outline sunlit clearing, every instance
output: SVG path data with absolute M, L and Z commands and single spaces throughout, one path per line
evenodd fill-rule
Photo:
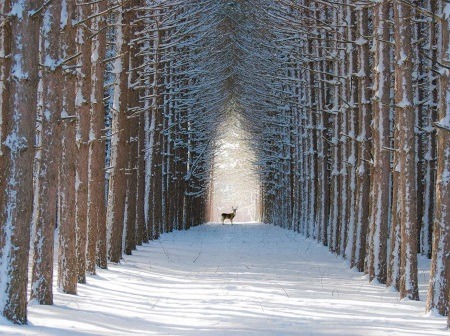
M 233 117 L 221 127 L 220 138 L 217 142 L 217 150 L 215 154 L 210 199 L 209 220 L 214 222 L 221 221 L 220 213 L 232 213 L 232 207 L 237 208 L 236 215 L 233 222 L 251 222 L 258 221 L 260 212 L 259 199 L 260 186 L 258 177 L 254 169 L 254 164 L 255 158 L 248 138 L 248 134 L 242 129 L 240 121 L 236 117 Z M 229 223 L 228 219 L 225 223 Z

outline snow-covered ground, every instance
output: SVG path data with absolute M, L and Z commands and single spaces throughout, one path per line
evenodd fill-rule
M 291 231 L 265 224 L 244 224 L 236 225 L 207 224 L 190 230 L 162 235 L 161 239 L 141 247 L 131 256 L 126 256 L 123 262 L 88 278 L 88 285 L 79 285 L 79 295 L 73 296 L 55 293 L 55 306 L 29 306 L 29 326 L 15 326 L 0 319 L 0 335 L 251 335 L 428 335 L 449 335 L 445 328 L 446 320 L 442 317 L 424 316 L 424 303 L 398 299 L 398 294 L 387 290 L 380 284 L 369 284 L 363 274 L 348 269 L 346 262 L 328 252 L 326 248 Z M 427 272 L 423 269 L 420 275 L 422 300 L 425 298 Z M 421 260 L 422 268 L 427 266 L 426 260 Z

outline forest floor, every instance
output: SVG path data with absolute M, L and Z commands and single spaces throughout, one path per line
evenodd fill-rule
M 110 265 L 109 270 L 99 270 L 98 275 L 88 277 L 87 285 L 79 285 L 79 295 L 73 296 L 55 293 L 55 306 L 29 305 L 29 326 L 15 326 L 0 318 L 0 335 L 221 335 L 406 335 L 447 335 L 446 318 L 424 315 L 429 262 L 424 259 L 420 259 L 420 292 L 422 301 L 399 300 L 398 294 L 377 283 L 370 284 L 364 275 L 348 268 L 347 262 L 331 254 L 326 248 L 291 231 L 264 224 L 207 224 L 187 230 L 165 234 L 158 240 L 139 247 L 132 256 L 125 256 L 122 263 Z

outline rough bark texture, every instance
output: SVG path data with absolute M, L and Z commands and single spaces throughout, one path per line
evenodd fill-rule
M 129 66 L 127 83 L 129 84 L 127 96 L 129 104 L 128 112 L 129 134 L 127 141 L 128 145 L 128 159 L 126 175 L 127 183 L 126 194 L 125 240 L 124 253 L 128 255 L 132 255 L 132 250 L 136 249 L 136 235 L 137 231 L 136 218 L 137 201 L 138 171 L 137 173 L 139 155 L 138 151 L 139 147 L 138 139 L 139 133 L 139 101 L 140 95 L 138 75 L 136 69 L 139 65 L 142 59 L 138 54 L 138 43 L 134 41 L 129 45 L 128 64 Z M 138 29 L 135 21 L 131 29 L 130 36 L 136 36 Z M 134 13 L 138 13 L 136 6 L 133 10 Z
M 89 151 L 88 158 L 88 179 L 87 228 L 87 238 L 86 269 L 89 274 L 95 274 L 95 268 L 96 264 L 103 269 L 107 269 L 106 226 L 105 171 L 105 151 L 104 134 L 103 130 L 105 125 L 105 107 L 103 101 L 104 74 L 105 68 L 103 60 L 105 58 L 106 46 L 106 36 L 105 29 L 106 21 L 104 16 L 98 16 L 92 19 L 91 26 L 91 30 L 94 34 L 92 42 L 91 74 L 92 78 L 90 98 L 91 102 L 90 109 Z M 107 3 L 104 1 L 93 4 L 92 13 L 103 13 L 106 9 Z
M 67 67 L 64 74 L 62 109 L 61 149 L 62 153 L 59 176 L 60 189 L 59 202 L 59 249 L 58 272 L 58 285 L 59 289 L 68 294 L 77 294 L 77 275 L 75 214 L 76 208 L 75 204 L 76 170 L 75 164 L 76 160 L 76 119 L 75 110 L 76 74 L 73 68 L 77 61 L 73 57 L 76 52 L 75 41 L 76 33 L 76 29 L 73 25 L 76 18 L 76 6 L 74 1 L 64 0 L 62 5 L 63 11 L 62 17 L 67 18 L 67 22 L 62 22 L 62 41 L 63 59 L 71 59 L 65 63 Z
M 49 5 L 44 14 L 41 47 L 41 63 L 48 65 L 42 69 L 42 106 L 43 116 L 42 120 L 40 166 L 37 178 L 39 182 L 36 192 L 39 200 L 34 220 L 34 245 L 31 294 L 31 299 L 35 299 L 41 304 L 53 305 L 53 295 L 52 288 L 53 278 L 54 232 L 56 227 L 59 159 L 61 154 L 60 129 L 62 98 L 61 91 L 62 79 L 62 68 L 57 64 L 61 61 L 60 38 L 60 28 L 61 4 L 56 2 Z
M 435 218 L 433 236 L 432 256 L 430 280 L 427 302 L 427 310 L 435 309 L 442 315 L 448 314 L 449 304 L 450 258 L 449 259 L 450 247 L 450 139 L 450 83 L 449 79 L 450 51 L 450 45 L 449 41 L 450 35 L 450 17 L 443 15 L 440 49 L 440 53 L 439 57 L 442 63 L 448 69 L 442 69 L 440 79 L 440 89 L 439 120 L 437 124 L 437 172 L 436 195 Z M 438 14 L 443 14 L 443 3 L 438 0 L 439 6 Z
M 394 37 L 396 46 L 395 51 L 395 72 L 396 76 L 395 85 L 395 101 L 396 107 L 395 112 L 398 117 L 396 126 L 398 130 L 398 164 L 401 173 L 397 175 L 399 179 L 399 195 L 401 238 L 401 259 L 400 296 L 418 300 L 417 268 L 417 199 L 416 188 L 415 135 L 414 131 L 415 119 L 413 104 L 412 68 L 411 25 L 411 19 L 412 11 L 410 6 L 401 1 L 397 0 L 394 3 L 394 19 L 396 26 Z
M 120 7 L 117 16 L 116 46 L 119 57 L 115 61 L 114 68 L 114 72 L 116 76 L 114 87 L 114 93 L 112 110 L 113 118 L 112 124 L 111 157 L 111 172 L 109 186 L 107 213 L 107 224 L 109 236 L 108 252 L 109 260 L 113 262 L 119 262 L 122 255 L 122 244 L 126 195 L 126 177 L 125 173 L 127 165 L 127 159 L 128 151 L 127 146 L 129 137 L 128 104 L 128 78 L 127 73 L 123 70 L 129 68 L 129 58 L 130 14 L 128 10 L 128 4 Z
M 371 135 L 370 128 L 370 102 L 368 89 L 370 81 L 369 68 L 369 48 L 368 41 L 360 44 L 358 56 L 358 66 L 359 70 L 358 87 L 358 104 L 359 108 L 358 115 L 358 133 L 355 140 L 357 141 L 356 182 L 355 221 L 355 244 L 354 253 L 352 253 L 352 265 L 356 266 L 359 271 L 363 271 L 367 248 L 366 243 L 371 241 L 367 237 L 368 233 L 369 219 L 369 202 L 367 202 L 369 194 L 371 172 L 368 162 L 370 159 L 370 147 L 368 141 Z M 368 9 L 361 9 L 358 18 L 358 28 L 359 36 L 368 36 Z
M 6 160 L 6 148 L 5 144 L 6 136 L 5 132 L 7 112 L 9 108 L 8 103 L 9 103 L 10 83 L 11 57 L 7 57 L 11 52 L 11 43 L 6 41 L 11 41 L 11 27 L 10 22 L 3 14 L 10 12 L 10 0 L 5 1 L 0 3 L 0 24 L 0 192 L 3 193 L 6 185 L 6 172 L 5 168 Z M 2 223 L 0 226 L 0 259 L 3 253 L 2 248 L 5 242 L 4 226 Z M 3 209 L 4 198 L 0 193 L 0 209 Z
M 86 259 L 87 237 L 88 177 L 89 140 L 90 122 L 90 114 L 91 104 L 90 100 L 91 86 L 91 49 L 92 41 L 90 38 L 90 32 L 87 26 L 83 25 L 78 25 L 76 35 L 77 53 L 81 53 L 78 59 L 79 68 L 77 68 L 76 105 L 77 126 L 76 135 L 76 208 L 76 237 L 77 243 L 76 252 L 78 271 L 78 283 L 86 283 Z M 77 21 L 81 21 L 87 19 L 91 14 L 91 9 L 86 0 L 77 0 Z
M 389 24 L 388 19 L 390 15 L 390 6 L 389 1 L 384 1 L 375 5 L 374 10 L 374 32 L 375 36 L 374 43 L 374 88 L 373 97 L 372 146 L 373 165 L 371 179 L 370 233 L 371 245 L 369 260 L 369 271 L 371 279 L 376 278 L 382 283 L 387 283 L 387 243 L 390 203 L 390 158 L 391 154 L 389 150 L 390 146 L 390 80 L 391 76 L 390 69 L 390 48 L 387 42 L 390 38 Z
M 32 220 L 33 184 L 33 169 L 37 97 L 38 73 L 38 60 L 40 15 L 29 15 L 42 5 L 43 1 L 36 0 L 10 1 L 11 8 L 15 8 L 15 13 L 9 17 L 11 39 L 4 42 L 9 43 L 11 65 L 10 72 L 3 74 L 9 82 L 9 97 L 2 112 L 6 112 L 2 121 L 2 133 L 4 132 L 4 139 L 2 150 L 2 166 L 4 179 L 1 183 L 0 220 L 2 237 L 0 243 L 0 311 L 9 320 L 15 323 L 22 324 L 27 323 L 27 311 L 28 256 L 30 243 L 30 230 L 29 226 Z M 3 11 L 8 8 L 9 3 L 5 2 Z
M 10 0 L 7 0 L 0 2 L 0 78 L 0 188 L 3 188 L 5 179 L 4 171 L 5 155 L 5 147 L 4 142 L 6 138 L 5 131 L 6 122 L 5 120 L 8 109 L 9 94 L 10 90 L 9 83 L 10 85 L 9 77 L 11 62 L 11 57 L 7 57 L 10 53 L 11 43 L 7 42 L 11 40 L 11 28 L 10 21 L 6 20 L 6 16 L 3 14 L 10 12 Z M 0 226 L 0 237 L 3 237 L 2 226 Z M 0 210 L 2 207 L 2 197 L 0 197 Z M 3 239 L 4 238 L 0 238 L 0 245 Z

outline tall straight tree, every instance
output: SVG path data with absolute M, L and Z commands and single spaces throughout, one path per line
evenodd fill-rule
M 438 15 L 442 17 L 441 26 L 442 31 L 439 37 L 439 60 L 442 67 L 440 74 L 439 120 L 436 124 L 437 128 L 437 174 L 436 193 L 435 216 L 430 281 L 427 302 L 427 310 L 435 309 L 442 315 L 448 314 L 449 304 L 450 258 L 449 259 L 450 247 L 450 137 L 450 62 L 450 4 L 446 3 L 444 7 L 444 1 L 437 1 Z
M 114 68 L 113 72 L 115 76 L 114 87 L 112 110 L 113 117 L 112 124 L 111 155 L 111 167 L 109 185 L 107 213 L 107 221 L 109 244 L 108 249 L 108 253 L 110 261 L 115 262 L 119 262 L 122 256 L 122 244 L 126 195 L 126 177 L 125 172 L 127 164 L 127 146 L 129 138 L 128 103 L 128 78 L 126 69 L 129 69 L 129 49 L 130 27 L 130 4 L 123 4 L 117 8 L 116 21 L 115 45 L 117 55 L 114 62 Z
M 59 247 L 58 270 L 58 286 L 61 291 L 68 294 L 77 294 L 77 288 L 76 239 L 75 218 L 75 213 L 76 209 L 75 202 L 76 173 L 75 171 L 76 149 L 76 114 L 75 110 L 76 90 L 76 74 L 75 70 L 76 66 L 76 27 L 73 26 L 76 21 L 76 2 L 68 0 L 62 0 L 61 28 L 62 30 L 61 37 L 62 57 L 64 61 L 64 82 L 62 86 L 62 104 L 61 117 L 62 121 L 61 136 L 61 159 L 59 177 L 60 192 L 59 199 Z
M 4 159 L 4 154 L 5 149 L 4 147 L 5 135 L 4 128 L 5 126 L 4 119 L 6 115 L 7 107 L 7 103 L 9 99 L 9 77 L 11 62 L 11 58 L 5 56 L 10 54 L 10 50 L 11 44 L 7 42 L 11 40 L 11 27 L 6 15 L 10 10 L 10 0 L 6 0 L 1 2 L 0 3 L 0 183 L 3 183 L 5 176 L 2 174 L 6 171 L 3 169 Z M 0 237 L 3 237 L 1 225 L 0 227 Z M 2 208 L 1 197 L 0 198 L 0 209 Z
M 339 117 L 341 113 L 340 109 L 341 105 L 341 81 L 337 78 L 341 78 L 342 73 L 343 61 L 338 56 L 337 51 L 332 59 L 333 67 L 333 82 L 332 99 L 331 118 L 332 136 L 331 140 L 332 146 L 330 160 L 331 158 L 330 197 L 329 233 L 328 242 L 330 251 L 337 253 L 339 252 L 339 241 L 341 225 L 341 211 L 345 210 L 340 208 L 340 194 L 341 164 L 342 162 L 340 140 L 341 126 Z M 341 6 L 330 8 L 332 15 L 331 24 L 337 28 L 340 24 L 339 19 L 343 10 Z M 340 45 L 339 40 L 341 36 L 338 31 L 333 30 L 333 42 L 332 46 L 334 50 L 338 50 Z
M 326 48 L 326 43 L 324 39 L 320 39 L 319 42 L 317 55 L 319 59 L 319 79 L 318 88 L 319 94 L 318 107 L 319 121 L 317 128 L 319 133 L 317 137 L 319 141 L 319 150 L 318 154 L 319 166 L 320 167 L 319 172 L 321 188 L 317 193 L 320 197 L 318 207 L 320 203 L 318 225 L 322 226 L 321 242 L 326 246 L 328 245 L 328 227 L 329 219 L 330 191 L 329 181 L 330 179 L 330 171 L 328 168 L 328 154 L 330 145 L 328 128 L 329 124 L 329 115 L 325 112 L 326 108 L 328 92 L 326 77 L 327 62 L 324 57 Z M 323 10 L 316 10 L 316 24 L 320 26 L 324 20 L 326 15 Z M 321 28 L 318 33 L 325 32 Z
M 4 143 L 6 138 L 5 133 L 5 118 L 8 110 L 9 94 L 10 90 L 9 85 L 9 79 L 11 63 L 11 58 L 5 56 L 10 54 L 11 43 L 7 42 L 11 40 L 11 28 L 10 21 L 5 19 L 7 18 L 6 14 L 10 12 L 10 1 L 8 0 L 0 3 L 0 186 L 3 186 L 6 177 L 5 174 L 6 172 L 4 168 L 5 160 L 5 147 Z M 3 225 L 0 224 L 0 247 L 4 239 Z M 0 209 L 3 209 L 3 199 L 0 195 Z
M 418 78 L 416 88 L 416 100 L 419 112 L 417 117 L 418 121 L 418 132 L 417 136 L 418 144 L 418 172 L 417 176 L 418 186 L 418 216 L 420 224 L 420 253 L 431 259 L 432 241 L 432 235 L 434 216 L 436 173 L 436 133 L 433 124 L 437 119 L 438 91 L 439 86 L 437 82 L 438 76 L 435 71 L 437 64 L 437 52 L 440 46 L 438 46 L 438 27 L 440 27 L 440 23 L 436 15 L 438 1 L 430 1 L 422 0 L 418 2 L 423 10 L 417 11 L 416 27 L 419 35 L 417 39 L 419 42 L 416 47 L 416 58 Z M 422 57 L 423 54 L 427 56 Z
M 418 243 L 416 178 L 415 147 L 415 117 L 413 103 L 412 66 L 411 27 L 412 4 L 408 1 L 394 0 L 394 16 L 395 28 L 394 32 L 395 46 L 395 99 L 396 127 L 398 136 L 397 153 L 399 166 L 397 175 L 399 188 L 398 195 L 398 203 L 399 207 L 401 236 L 400 255 L 400 296 L 415 300 L 419 299 L 417 276 L 417 247 Z
M 162 182 L 161 169 L 161 146 L 162 140 L 161 129 L 163 120 L 163 116 L 161 111 L 163 96 L 161 91 L 163 78 L 162 73 L 163 66 L 161 61 L 163 44 L 163 33 L 160 28 L 163 14 L 161 8 L 156 8 L 151 11 L 155 21 L 153 36 L 153 71 L 152 94 L 151 113 L 150 137 L 147 150 L 149 151 L 151 166 L 151 179 L 147 182 L 150 184 L 151 194 L 149 201 L 153 210 L 150 217 L 149 224 L 149 229 L 151 230 L 152 238 L 158 238 L 161 233 L 160 227 L 162 222 L 162 210 L 161 205 L 162 193 L 161 186 Z
M 368 269 L 371 278 L 377 278 L 379 282 L 383 283 L 387 281 L 387 245 L 389 215 L 390 185 L 390 145 L 390 92 L 391 88 L 390 81 L 391 76 L 390 69 L 390 47 L 388 42 L 390 38 L 389 20 L 390 14 L 390 2 L 385 0 L 375 5 L 373 10 L 374 16 L 374 79 L 372 104 L 372 148 L 373 164 L 371 180 L 370 230 L 370 244 Z M 359 205 L 364 208 L 364 203 Z
M 353 43 L 346 47 L 349 51 L 346 83 L 348 92 L 348 128 L 347 133 L 350 140 L 348 143 L 348 154 L 347 165 L 349 166 L 348 173 L 348 226 L 347 243 L 345 256 L 350 262 L 352 268 L 354 264 L 355 249 L 359 241 L 356 240 L 357 235 L 356 218 L 356 183 L 357 173 L 355 168 L 357 163 L 357 142 L 355 138 L 358 131 L 358 114 L 357 105 L 359 97 L 365 93 L 360 90 L 367 90 L 368 86 L 366 82 L 362 79 L 367 72 L 365 68 L 366 63 L 360 61 L 364 59 L 364 54 L 368 54 L 368 39 L 358 39 L 359 44 Z M 356 35 L 367 36 L 367 31 L 365 34 L 361 32 L 366 26 L 361 19 L 365 13 L 358 8 L 354 9 L 350 7 L 346 8 L 347 16 L 346 21 L 349 23 L 347 28 L 348 40 L 353 42 L 357 39 Z M 363 105 L 363 113 L 366 105 Z M 358 82 L 358 86 L 353 84 Z
M 52 288 L 53 280 L 54 233 L 56 224 L 58 181 L 58 173 L 60 154 L 60 134 L 59 136 L 62 97 L 60 88 L 62 84 L 62 74 L 60 40 L 61 3 L 55 1 L 47 7 L 44 13 L 41 35 L 41 64 L 43 64 L 42 75 L 42 106 L 43 116 L 42 120 L 40 169 L 37 177 L 39 181 L 38 189 L 36 190 L 38 199 L 37 209 L 34 220 L 34 244 L 31 297 L 41 304 L 53 304 L 53 298 Z
M 339 136 L 340 160 L 339 196 L 340 208 L 339 214 L 338 247 L 338 253 L 345 258 L 346 248 L 348 233 L 349 197 L 348 195 L 349 189 L 348 181 L 349 159 L 348 151 L 349 147 L 348 128 L 349 124 L 348 119 L 352 113 L 348 111 L 354 107 L 349 104 L 351 86 L 345 82 L 351 82 L 352 72 L 354 66 L 353 55 L 350 49 L 351 45 L 350 43 L 346 52 L 344 45 L 339 45 L 337 52 L 337 56 L 341 63 L 340 73 L 336 79 L 339 81 L 340 92 L 339 101 L 340 105 L 339 110 L 339 116 L 340 132 Z M 348 40 L 350 31 L 347 26 L 351 24 L 351 19 L 350 14 L 352 11 L 349 5 L 349 1 L 345 0 L 339 15 L 338 39 L 343 39 Z
M 86 269 L 89 274 L 95 274 L 96 263 L 101 268 L 107 268 L 106 227 L 105 182 L 105 147 L 103 130 L 105 126 L 105 109 L 103 101 L 104 71 L 105 71 L 104 61 L 106 50 L 106 20 L 104 15 L 97 15 L 106 12 L 107 6 L 106 1 L 92 3 L 92 13 L 97 14 L 91 20 L 92 41 L 91 46 L 92 50 L 91 55 L 91 72 L 90 115 L 88 159 L 87 224 L 87 239 L 86 262 Z
M 76 227 L 76 238 L 77 242 L 76 251 L 78 274 L 78 283 L 86 283 L 86 258 L 87 236 L 88 170 L 89 148 L 88 148 L 90 124 L 90 113 L 91 105 L 90 101 L 91 85 L 91 49 L 92 41 L 90 37 L 90 31 L 88 27 L 91 13 L 91 5 L 89 1 L 83 0 L 76 0 L 77 22 L 79 22 L 76 27 L 76 42 L 78 58 L 75 108 L 77 117 L 76 134 L 76 189 L 75 201 L 76 209 L 75 221 Z M 89 21 L 84 23 L 85 19 Z
M 5 31 L 10 29 L 10 38 L 2 43 L 10 43 L 5 49 L 10 51 L 10 69 L 7 65 L 3 68 L 8 72 L 2 74 L 9 83 L 9 91 L 8 100 L 2 102 L 2 130 L 4 140 L 2 146 L 2 165 L 4 180 L 0 181 L 1 185 L 0 193 L 0 223 L 1 227 L 0 252 L 0 306 L 1 314 L 14 323 L 23 324 L 27 323 L 27 310 L 28 257 L 30 242 L 30 224 L 32 220 L 33 184 L 33 170 L 36 110 L 37 102 L 38 66 L 39 32 L 41 16 L 37 10 L 42 6 L 43 1 L 37 0 L 18 0 L 16 1 L 3 1 L 3 13 L 10 9 L 8 17 L 10 27 L 1 28 L 3 34 L 9 34 Z
M 137 69 L 142 62 L 142 58 L 139 52 L 139 40 L 135 38 L 129 41 L 128 62 L 128 79 L 127 96 L 128 102 L 127 115 L 129 126 L 129 132 L 127 141 L 128 145 L 128 160 L 126 172 L 126 200 L 124 224 L 125 226 L 125 235 L 124 240 L 125 244 L 123 248 L 125 254 L 131 255 L 136 246 L 136 235 L 137 231 L 136 222 L 138 174 L 137 170 L 139 157 L 138 148 L 139 124 L 140 110 L 140 98 L 141 94 L 139 78 Z M 142 27 L 138 24 L 141 19 L 140 14 L 140 10 L 142 5 L 138 0 L 130 10 L 133 14 L 134 19 L 130 24 L 130 36 L 137 36 Z

